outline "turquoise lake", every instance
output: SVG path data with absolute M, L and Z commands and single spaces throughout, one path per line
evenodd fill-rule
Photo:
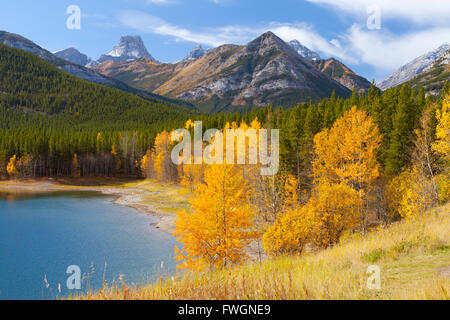
M 175 272 L 174 247 L 177 243 L 174 237 L 151 226 L 157 219 L 145 215 L 131 208 L 115 205 L 111 201 L 111 197 L 106 197 L 96 193 L 63 192 L 32 195 L 0 194 L 0 299 L 55 299 L 101 288 L 105 280 L 108 284 L 119 283 L 121 278 L 128 284 L 146 284 L 162 276 L 167 276 Z M 74 265 L 79 266 L 82 276 L 82 290 L 68 290 L 66 283 L 71 274 L 66 273 L 68 267 Z

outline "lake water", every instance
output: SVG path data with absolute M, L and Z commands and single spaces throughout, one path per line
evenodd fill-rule
M 122 279 L 128 284 L 145 284 L 153 281 L 161 276 L 167 276 L 175 271 L 174 250 L 176 243 L 174 237 L 151 226 L 157 219 L 145 215 L 131 208 L 115 205 L 111 202 L 111 198 L 95 193 L 60 192 L 48 194 L 20 196 L 0 193 L 0 299 L 53 299 L 83 292 L 89 289 L 100 289 L 105 279 L 110 284 Z M 68 289 L 66 283 L 71 274 L 66 274 L 67 268 L 72 265 L 80 266 L 82 276 L 82 287 L 80 291 Z M 57 289 L 60 284 L 61 292 Z

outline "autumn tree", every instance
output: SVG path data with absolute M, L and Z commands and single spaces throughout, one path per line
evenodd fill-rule
M 17 156 L 15 155 L 12 156 L 14 157 L 11 157 L 7 165 L 7 171 L 8 175 L 13 176 L 11 177 L 17 178 L 19 174 L 18 167 L 17 169 L 18 161 Z
M 251 230 L 254 212 L 250 204 L 250 196 L 247 184 L 241 173 L 232 165 L 209 165 L 205 171 L 205 183 L 199 185 L 190 201 L 193 210 L 180 213 L 175 223 L 176 227 L 174 234 L 183 245 L 182 249 L 175 247 L 176 259 L 179 263 L 177 267 L 181 269 L 187 268 L 194 271 L 210 268 L 222 268 L 242 261 L 246 255 L 244 249 L 257 235 Z
M 313 243 L 318 247 L 328 247 L 337 244 L 344 231 L 357 228 L 360 220 L 360 212 L 363 202 L 358 192 L 345 183 L 331 183 L 323 181 L 313 190 L 312 196 L 305 208 L 311 222 L 311 238 Z
M 142 157 L 140 167 L 142 173 L 145 177 L 145 178 L 149 179 L 154 177 L 154 162 L 152 152 L 151 150 L 147 150 L 146 154 Z
M 290 208 L 294 208 L 298 206 L 299 204 L 299 182 L 296 177 L 290 174 L 289 174 L 286 179 L 284 190 L 285 193 L 284 206 Z
M 405 218 L 420 214 L 424 214 L 429 209 L 435 205 L 436 201 L 434 194 L 434 187 L 431 179 L 426 178 L 423 174 L 422 169 L 416 166 L 412 166 L 412 168 L 407 168 L 399 175 L 393 178 L 386 188 L 386 197 L 388 201 L 389 210 L 389 214 L 394 218 L 398 217 Z
M 300 207 L 297 206 L 286 210 L 276 222 L 267 229 L 263 236 L 263 242 L 264 250 L 271 256 L 301 254 L 310 239 L 312 224 L 310 220 L 310 216 L 308 211 L 309 207 L 304 206 Z
M 177 169 L 171 158 L 171 148 L 170 135 L 167 131 L 163 131 L 156 136 L 154 147 L 154 157 L 153 159 L 155 175 L 158 180 L 164 182 L 171 182 L 175 181 L 178 175 Z
M 180 183 L 183 187 L 190 188 L 191 192 L 195 191 L 196 186 L 201 183 L 203 179 L 204 165 L 202 164 L 195 164 L 193 160 L 192 160 L 191 164 L 185 164 L 179 165 L 180 172 L 180 176 L 181 180 Z
M 366 201 L 370 190 L 375 180 L 379 175 L 379 165 L 376 157 L 378 149 L 382 141 L 382 136 L 370 116 L 364 111 L 359 111 L 355 105 L 340 118 L 337 120 L 331 129 L 326 129 L 315 136 L 314 141 L 314 146 L 315 158 L 313 161 L 313 172 L 314 182 L 318 184 L 325 182 L 337 184 L 344 183 L 358 192 L 360 198 Z M 367 226 L 367 211 L 362 205 L 360 212 L 361 227 L 364 231 Z
M 436 129 L 436 140 L 432 147 L 432 149 L 439 159 L 441 172 L 437 179 L 439 182 L 439 199 L 443 202 L 450 200 L 450 109 L 449 111 L 450 103 L 450 95 L 447 95 L 445 99 L 443 99 L 441 108 L 436 111 L 436 118 L 438 123 Z

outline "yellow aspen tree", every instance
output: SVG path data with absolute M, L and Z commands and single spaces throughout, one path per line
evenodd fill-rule
M 171 148 L 170 135 L 167 131 L 163 131 L 157 135 L 154 145 L 154 169 L 156 177 L 159 181 L 166 182 L 171 182 L 175 180 L 178 175 L 176 166 L 172 163 L 171 156 Z
M 433 190 L 434 188 L 432 180 L 425 177 L 417 166 L 413 166 L 413 167 L 404 171 L 398 176 L 391 180 L 386 189 L 386 197 L 388 200 L 389 213 L 391 217 L 395 218 L 399 216 L 402 218 L 407 218 L 419 214 L 423 214 L 434 205 L 435 201 Z
M 442 108 L 437 110 L 436 113 L 437 122 L 438 122 L 436 129 L 436 140 L 432 147 L 435 152 L 443 157 L 446 161 L 450 161 L 450 112 L 449 108 L 450 104 L 450 94 L 443 101 Z
M 254 212 L 250 203 L 250 195 L 246 181 L 235 167 L 231 165 L 209 165 L 205 171 L 205 184 L 199 185 L 190 201 L 192 209 L 178 214 L 178 218 L 175 222 L 176 228 L 174 234 L 179 242 L 183 244 L 182 250 L 175 246 L 176 259 L 179 263 L 177 267 L 182 270 L 186 268 L 192 271 L 197 271 L 212 268 L 218 269 L 241 262 L 246 256 L 244 249 L 257 235 L 251 231 Z
M 311 224 L 311 238 L 314 244 L 318 247 L 328 247 L 338 243 L 341 236 L 347 230 L 357 228 L 360 216 L 360 209 L 362 205 L 362 200 L 356 190 L 350 187 L 345 183 L 336 184 L 324 181 L 314 188 L 311 198 L 306 206 L 309 217 L 308 220 Z
M 180 177 L 181 179 L 180 183 L 183 187 L 190 188 L 191 192 L 193 192 L 198 184 L 201 183 L 203 176 L 203 164 L 196 164 L 194 163 L 194 159 L 192 156 L 191 159 L 192 157 L 191 164 L 186 164 L 180 165 L 181 169 L 180 171 L 181 171 Z
M 289 174 L 286 179 L 284 191 L 285 191 L 285 195 L 284 206 L 290 208 L 297 207 L 299 204 L 299 184 L 298 179 L 294 176 L 290 174 Z
M 442 108 L 437 110 L 436 117 L 438 123 L 436 129 L 436 140 L 432 147 L 433 152 L 440 158 L 442 164 L 441 172 L 436 179 L 438 182 L 438 196 L 440 201 L 444 203 L 450 200 L 450 112 L 449 108 L 450 106 L 450 95 L 447 96 L 442 103 Z
M 324 182 L 335 183 L 344 183 L 358 192 L 360 198 L 365 200 L 367 205 L 367 196 L 374 182 L 379 175 L 379 165 L 377 162 L 376 154 L 382 142 L 382 137 L 378 128 L 370 116 L 364 111 L 359 111 L 355 105 L 340 118 L 337 120 L 331 129 L 326 129 L 315 136 L 314 141 L 314 146 L 315 158 L 313 161 L 313 172 L 314 182 L 317 184 Z M 368 213 L 365 207 L 361 205 L 360 214 L 361 229 L 365 232 L 368 222 Z
M 153 168 L 154 170 L 153 158 L 151 150 L 147 150 L 146 154 L 142 157 L 140 167 L 141 171 L 145 177 L 145 178 L 149 179 L 153 177 Z
M 263 243 L 264 249 L 270 256 L 287 255 L 298 255 L 302 253 L 309 240 L 311 229 L 310 215 L 308 213 L 308 207 L 295 207 L 287 209 L 283 214 L 273 225 L 269 226 L 263 237 Z
M 16 178 L 18 177 L 19 173 L 17 166 L 18 164 L 18 160 L 16 155 L 13 155 L 13 157 L 11 157 L 7 165 L 7 172 L 11 177 Z

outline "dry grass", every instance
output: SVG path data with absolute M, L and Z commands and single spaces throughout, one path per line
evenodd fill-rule
M 129 287 L 124 284 L 120 286 L 105 288 L 98 292 L 79 297 L 79 299 L 197 299 L 228 299 L 232 300 L 251 299 L 449 299 L 450 279 L 438 276 L 438 269 L 450 266 L 450 204 L 431 211 L 426 216 L 397 223 L 387 228 L 371 232 L 364 238 L 348 240 L 340 245 L 330 249 L 305 255 L 301 257 L 285 257 L 268 261 L 262 264 L 251 264 L 235 267 L 225 270 L 191 276 L 179 275 L 171 279 L 162 279 L 156 284 L 138 287 Z M 368 266 L 376 264 L 381 268 L 381 290 L 369 290 L 366 285 L 367 279 L 366 271 Z

